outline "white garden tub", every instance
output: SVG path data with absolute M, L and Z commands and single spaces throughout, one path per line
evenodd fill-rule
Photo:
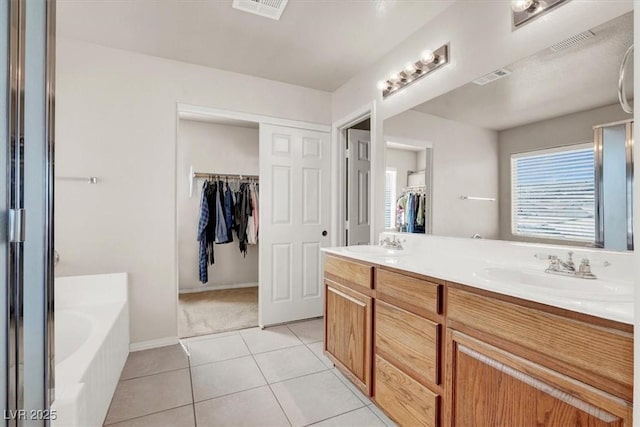
M 55 283 L 55 400 L 52 408 L 56 410 L 57 418 L 53 423 L 55 427 L 98 427 L 102 425 L 129 351 L 129 322 L 127 277 L 126 273 L 56 278 Z

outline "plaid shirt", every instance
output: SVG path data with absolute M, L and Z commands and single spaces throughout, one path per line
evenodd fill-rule
M 208 259 L 207 254 L 207 247 L 208 243 L 206 237 L 206 231 L 208 223 L 209 223 L 210 215 L 205 188 L 206 188 L 206 183 L 203 188 L 200 209 L 200 214 L 198 226 L 198 235 L 197 240 L 200 242 L 199 247 L 199 278 L 202 283 L 208 283 L 208 268 L 207 263 Z

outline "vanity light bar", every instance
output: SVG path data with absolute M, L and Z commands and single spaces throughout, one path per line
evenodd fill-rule
M 414 62 L 409 62 L 402 71 L 392 74 L 389 78 L 378 83 L 378 87 L 382 92 L 383 99 L 388 96 L 411 84 L 430 73 L 449 63 L 449 46 L 447 43 L 434 51 L 428 50 L 423 52 L 420 59 Z
M 557 7 L 567 3 L 570 0 L 511 0 L 512 18 L 512 31 L 544 15 Z

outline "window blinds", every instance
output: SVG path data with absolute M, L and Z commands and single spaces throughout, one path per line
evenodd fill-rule
M 512 232 L 517 235 L 591 242 L 595 241 L 595 198 L 594 175 L 594 153 L 592 144 L 582 144 L 553 149 L 519 154 L 511 156 L 512 188 Z
M 395 227 L 395 218 L 396 196 L 396 173 L 397 173 L 395 169 L 387 169 L 385 177 L 385 195 L 384 200 L 385 206 L 384 223 L 385 229 L 390 229 Z

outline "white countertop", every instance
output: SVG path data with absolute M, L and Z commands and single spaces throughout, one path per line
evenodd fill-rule
M 469 239 L 459 239 L 422 236 L 423 241 L 412 239 L 408 245 L 405 241 L 405 249 L 392 256 L 356 252 L 346 247 L 323 248 L 323 252 L 453 282 L 477 288 L 628 324 L 633 324 L 633 280 L 627 264 L 633 261 L 628 254 L 589 249 L 573 249 L 577 252 L 574 258 L 577 264 L 584 257 L 588 257 L 592 262 L 594 272 L 599 278 L 594 280 L 564 277 L 543 273 L 548 262 L 541 257 L 545 253 L 562 255 L 568 248 L 543 245 L 535 245 L 510 242 L 484 241 L 480 242 Z M 541 286 L 536 286 L 535 281 L 523 285 L 509 280 L 501 280 L 489 275 L 493 271 L 527 275 L 533 279 L 540 280 Z M 558 289 L 553 287 L 555 280 L 560 280 L 567 288 Z M 605 267 L 608 263 L 618 268 Z

